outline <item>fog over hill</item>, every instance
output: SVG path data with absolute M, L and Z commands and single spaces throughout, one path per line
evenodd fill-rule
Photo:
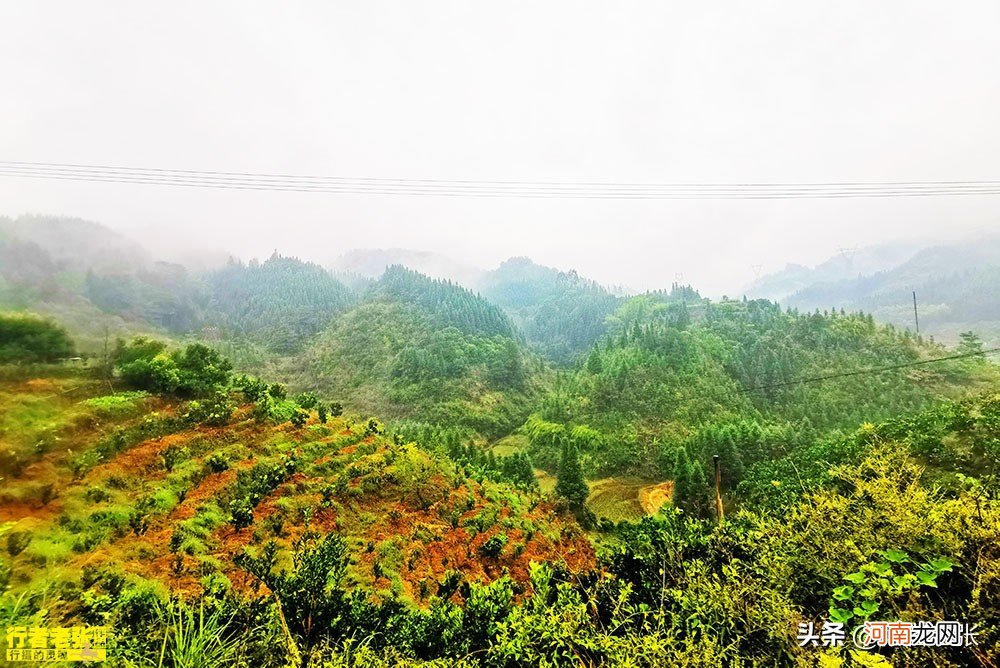
M 431 277 L 455 281 L 467 287 L 475 286 L 486 270 L 456 260 L 441 253 L 400 248 L 389 249 L 356 249 L 348 251 L 339 257 L 329 266 L 336 271 L 356 274 L 369 278 L 379 278 L 389 266 L 402 265 Z
M 746 296 L 776 299 L 786 306 L 805 310 L 839 308 L 868 311 L 878 319 L 896 326 L 914 330 L 913 293 L 917 296 L 920 332 L 954 343 L 961 331 L 972 330 L 990 342 L 1000 341 L 1000 304 L 995 297 L 1000 291 L 1000 237 L 984 237 L 979 239 L 921 247 L 905 244 L 879 246 L 857 250 L 846 250 L 814 268 L 790 266 L 780 272 L 762 277 L 745 291 Z
M 760 277 L 742 291 L 749 296 L 777 300 L 781 300 L 815 283 L 854 279 L 860 276 L 887 270 L 910 258 L 922 247 L 918 243 L 888 243 L 862 248 L 843 248 L 835 255 L 815 266 L 811 267 L 796 263 L 790 263 L 780 270 Z

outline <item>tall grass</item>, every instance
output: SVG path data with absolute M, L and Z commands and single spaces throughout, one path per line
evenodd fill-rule
M 167 624 L 159 659 L 158 668 L 213 668 L 217 666 L 235 666 L 239 664 L 245 639 L 229 632 L 228 625 L 222 618 L 218 611 L 207 613 L 202 605 L 195 607 L 182 604 L 176 604 L 169 607 L 165 616 Z

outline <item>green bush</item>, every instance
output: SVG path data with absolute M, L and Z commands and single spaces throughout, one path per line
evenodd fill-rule
M 506 534 L 500 533 L 490 538 L 484 542 L 480 549 L 480 553 L 484 556 L 494 558 L 499 556 L 509 540 Z
M 230 521 L 237 530 L 250 526 L 253 522 L 254 518 L 253 510 L 255 504 L 251 501 L 249 497 L 239 497 L 230 501 L 229 505 Z
M 225 391 L 217 391 L 205 399 L 188 402 L 186 418 L 197 423 L 213 426 L 223 426 L 229 423 L 236 408 Z
M 65 329 L 47 320 L 28 314 L 0 313 L 0 364 L 13 363 L 53 362 L 73 355 L 74 346 Z
M 139 337 L 117 353 L 117 367 L 123 379 L 137 389 L 189 397 L 205 397 L 221 391 L 228 387 L 232 365 L 216 351 L 202 344 L 190 344 L 183 349 L 168 354 L 163 345 Z
M 212 453 L 206 460 L 206 465 L 211 472 L 216 473 L 220 473 L 230 468 L 230 462 L 226 457 L 220 453 Z

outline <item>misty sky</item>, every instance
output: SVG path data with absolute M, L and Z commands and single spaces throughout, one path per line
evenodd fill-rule
M 5 0 L 0 7 L 0 159 L 359 177 L 656 182 L 1000 180 L 1000 2 L 979 2 L 626 2 L 205 2 L 63 2 Z M 188 244 L 265 257 L 274 249 L 323 263 L 354 247 L 403 247 L 438 251 L 486 268 L 513 254 L 632 288 L 667 286 L 678 274 L 709 294 L 734 293 L 753 277 L 752 264 L 774 271 L 788 262 L 817 263 L 844 246 L 861 246 L 897 239 L 947 240 L 1000 229 L 1000 196 L 794 201 L 627 201 L 434 198 L 206 190 L 137 185 L 37 181 L 0 177 L 0 214 L 47 213 L 86 217 L 143 237 L 151 244 Z

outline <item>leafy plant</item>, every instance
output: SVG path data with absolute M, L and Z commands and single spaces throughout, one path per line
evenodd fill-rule
M 848 584 L 836 587 L 833 591 L 829 612 L 832 621 L 846 623 L 853 619 L 869 619 L 885 605 L 891 605 L 892 601 L 922 587 L 937 588 L 937 579 L 941 574 L 953 571 L 954 562 L 946 558 L 933 559 L 925 563 L 917 564 L 905 551 L 889 548 L 881 553 L 881 560 L 862 565 L 860 569 L 843 577 Z
M 507 534 L 500 533 L 493 536 L 484 542 L 480 549 L 481 554 L 486 557 L 494 558 L 499 556 L 506 545 L 508 541 Z

